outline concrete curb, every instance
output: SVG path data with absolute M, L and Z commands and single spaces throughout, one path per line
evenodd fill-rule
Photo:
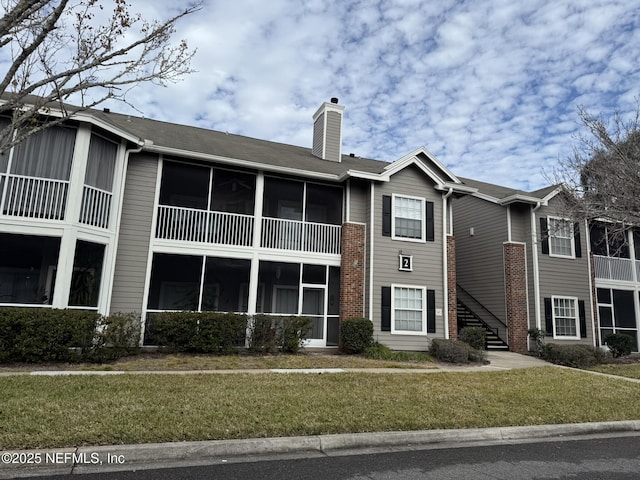
M 299 454 L 297 455 L 328 455 L 350 450 L 380 448 L 402 448 L 439 445 L 444 446 L 456 444 L 507 442 L 601 434 L 640 432 L 640 420 L 590 423 L 530 426 L 502 427 L 456 430 L 438 430 L 321 435 L 302 437 L 284 437 L 221 441 L 180 442 L 131 445 L 120 445 L 40 450 L 1 452 L 3 461 L 0 465 L 0 479 L 34 476 L 95 473 L 111 471 L 119 471 L 220 463 L 247 456 Z M 7 453 L 18 461 L 14 463 L 5 461 Z M 41 460 L 39 464 L 27 463 L 28 458 Z

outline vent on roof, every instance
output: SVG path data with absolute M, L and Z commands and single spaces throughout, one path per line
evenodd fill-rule
M 338 98 L 333 97 L 330 102 L 324 102 L 315 113 L 313 117 L 314 122 L 312 154 L 326 160 L 337 162 L 341 162 L 342 120 L 343 112 L 345 107 L 338 104 Z

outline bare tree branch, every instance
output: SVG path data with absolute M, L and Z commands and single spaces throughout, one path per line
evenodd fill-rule
M 566 184 L 567 194 L 563 196 L 564 214 L 571 218 L 590 221 L 603 220 L 608 224 L 607 230 L 616 235 L 620 235 L 631 226 L 640 226 L 640 98 L 637 98 L 634 115 L 626 116 L 619 111 L 614 112 L 609 119 L 591 114 L 585 108 L 580 108 L 578 113 L 585 130 L 583 134 L 579 135 L 573 151 L 573 155 L 560 162 L 553 175 L 553 182 Z
M 12 117 L 9 126 L 0 131 L 0 152 L 7 150 L 31 134 L 41 130 L 49 125 L 61 123 L 69 115 L 63 104 L 71 99 L 77 104 L 76 112 L 92 108 L 109 99 L 128 103 L 124 95 L 135 85 L 146 82 L 156 82 L 163 85 L 191 72 L 190 62 L 195 52 L 189 49 L 184 40 L 172 45 L 176 22 L 184 17 L 201 9 L 202 1 L 190 5 L 165 21 L 146 21 L 138 14 L 133 14 L 125 0 L 0 0 L 5 12 L 0 21 L 0 44 L 5 52 L 11 52 L 10 67 L 0 82 L 0 113 Z M 63 119 L 45 118 L 52 105 L 62 110 Z M 109 3 L 114 7 L 110 14 L 104 9 Z

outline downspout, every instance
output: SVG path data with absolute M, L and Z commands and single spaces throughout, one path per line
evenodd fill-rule
M 448 198 L 453 194 L 453 188 L 450 187 L 447 193 L 443 197 L 443 274 L 444 290 L 443 301 L 444 309 L 443 307 L 444 326 L 445 338 L 449 339 L 448 296 L 448 247 L 447 238 L 449 222 L 448 221 Z
M 534 288 L 534 295 L 535 299 L 534 303 L 534 307 L 536 323 L 536 327 L 539 331 L 541 328 L 541 321 L 539 300 L 540 298 L 539 271 L 538 257 L 537 244 L 538 244 L 536 223 L 535 218 L 535 212 L 542 206 L 542 202 L 539 201 L 534 208 L 531 209 L 531 221 L 532 243 L 532 260 L 533 266 Z

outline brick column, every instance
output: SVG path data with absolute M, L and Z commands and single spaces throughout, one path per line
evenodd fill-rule
M 365 224 L 345 223 L 342 226 L 342 231 L 340 279 L 340 320 L 352 317 L 364 317 L 364 311 L 365 241 Z
M 509 350 L 515 352 L 523 354 L 528 354 L 527 341 L 528 336 L 527 303 L 526 260 L 526 255 L 525 244 L 517 243 L 504 243 L 503 247 L 504 257 L 505 290 L 506 300 Z
M 447 284 L 448 318 L 449 338 L 454 339 L 458 339 L 457 310 L 457 288 L 456 265 L 456 260 L 455 239 L 453 235 L 447 235 L 447 242 L 446 246 L 447 250 Z

